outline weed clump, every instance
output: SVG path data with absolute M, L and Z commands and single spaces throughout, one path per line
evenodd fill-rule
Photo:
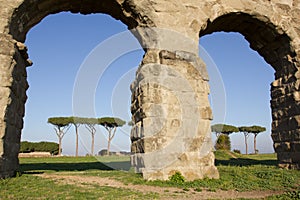
M 176 173 L 169 177 L 169 179 L 170 181 L 175 183 L 180 184 L 185 182 L 185 179 L 180 172 L 174 172 Z

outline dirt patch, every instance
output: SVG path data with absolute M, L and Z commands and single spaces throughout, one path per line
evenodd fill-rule
M 235 159 L 237 159 L 237 158 L 232 152 L 228 151 L 225 152 L 230 156 Z
M 145 194 L 152 192 L 160 195 L 161 199 L 167 200 L 180 199 L 187 199 L 191 200 L 202 199 L 229 199 L 242 198 L 261 199 L 270 196 L 278 194 L 282 194 L 284 192 L 264 191 L 258 191 L 240 192 L 231 190 L 229 191 L 217 190 L 216 192 L 206 191 L 197 192 L 192 189 L 188 191 L 184 191 L 183 189 L 171 187 L 164 187 L 141 185 L 136 185 L 130 184 L 126 185 L 119 181 L 113 179 L 100 177 L 90 176 L 69 175 L 53 174 L 40 174 L 35 176 L 37 176 L 57 181 L 61 183 L 75 185 L 81 187 L 92 187 L 88 184 L 93 185 L 106 186 L 116 188 L 121 188 L 141 192 Z

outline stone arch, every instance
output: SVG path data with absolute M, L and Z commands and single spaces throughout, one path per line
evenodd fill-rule
M 99 13 L 107 14 L 118 20 L 120 20 L 125 24 L 131 29 L 138 26 L 142 26 L 151 25 L 152 21 L 148 18 L 144 16 L 137 10 L 133 4 L 127 1 L 112 1 L 106 0 L 102 1 L 84 0 L 86 1 L 78 0 L 71 1 L 67 0 L 60 0 L 54 2 L 50 0 L 44 0 L 42 1 L 24 1 L 15 9 L 12 15 L 11 19 L 9 23 L 9 32 L 13 37 L 15 39 L 21 42 L 24 42 L 27 33 L 30 29 L 32 27 L 41 21 L 45 17 L 48 15 L 63 12 L 79 13 L 84 15 L 88 14 Z
M 227 32 L 240 32 L 250 44 L 250 48 L 258 52 L 265 60 L 269 64 L 275 69 L 275 80 L 271 85 L 271 92 L 272 125 L 272 138 L 274 142 L 274 148 L 277 154 L 279 162 L 279 166 L 289 168 L 294 168 L 299 169 L 300 165 L 299 154 L 299 144 L 300 146 L 299 134 L 300 116 L 298 91 L 299 85 L 298 77 L 299 71 L 299 55 L 297 55 L 292 43 L 292 38 L 283 30 L 278 26 L 274 25 L 268 17 L 256 14 L 250 14 L 242 12 L 232 12 L 220 16 L 212 20 L 208 20 L 207 24 L 200 31 L 200 41 L 202 36 L 216 32 L 222 31 Z
M 210 122 L 212 115 L 208 99 L 209 92 L 207 71 L 204 64 L 197 55 L 199 32 L 201 36 L 217 31 L 233 31 L 242 33 L 250 43 L 251 47 L 262 55 L 276 70 L 275 80 L 272 84 L 271 92 L 272 98 L 271 104 L 273 121 L 272 126 L 272 137 L 281 167 L 300 168 L 300 94 L 299 89 L 300 85 L 299 60 L 300 56 L 299 35 L 299 0 L 289 1 L 278 0 L 274 1 L 262 0 L 258 2 L 253 0 L 235 1 L 226 0 L 192 1 L 172 0 L 168 1 L 104 0 L 98 1 L 87 0 L 0 0 L 0 156 L 0 178 L 14 175 L 18 168 L 18 155 L 21 132 L 23 127 L 24 105 L 27 99 L 26 92 L 28 85 L 26 78 L 26 67 L 32 64 L 27 55 L 27 49 L 24 43 L 28 30 L 48 15 L 64 11 L 86 14 L 95 13 L 106 13 L 126 24 L 129 28 L 138 27 L 155 27 L 159 29 L 138 29 L 135 33 L 146 52 L 132 87 L 132 103 L 131 108 L 134 124 L 131 134 L 133 156 L 131 161 L 136 170 L 143 173 L 145 179 L 166 179 L 178 170 L 189 180 L 207 177 L 215 178 L 219 176 L 215 166 L 210 137 Z M 160 149 L 165 160 L 161 159 L 150 152 L 156 152 Z M 166 142 L 171 143 L 172 151 L 167 151 L 164 147 Z M 161 87 L 161 83 L 174 88 Z M 183 112 L 187 117 L 180 117 Z M 175 131 L 179 137 L 175 137 Z M 157 132 L 154 138 L 153 133 Z M 157 81 L 156 85 L 153 80 Z
M 27 99 L 26 91 L 28 88 L 26 67 L 32 65 L 27 52 L 27 48 L 24 44 L 27 32 L 34 26 L 40 22 L 43 18 L 51 14 L 62 12 L 68 12 L 84 14 L 101 13 L 110 15 L 114 18 L 121 21 L 131 29 L 138 26 L 153 26 L 152 22 L 147 16 L 143 15 L 141 11 L 135 4 L 130 1 L 106 0 L 101 1 L 87 0 L 60 0 L 56 1 L 48 0 L 35 0 L 31 1 L 23 0 L 21 1 L 0 2 L 7 8 L 3 9 L 0 5 L 0 12 L 2 20 L 0 24 L 0 55 L 1 67 L 0 75 L 1 79 L 0 88 L 0 92 L 1 96 L 0 101 L 1 108 L 0 115 L 0 178 L 9 177 L 14 175 L 18 169 L 19 165 L 18 156 L 20 144 L 21 132 L 23 125 L 23 119 L 25 111 L 25 103 Z
M 225 32 L 237 32 L 241 33 L 250 44 L 250 48 L 258 52 L 276 71 L 276 78 L 284 68 L 293 67 L 282 61 L 295 57 L 295 52 L 290 44 L 291 38 L 281 29 L 272 24 L 270 20 L 266 17 L 239 12 L 236 12 L 223 15 L 219 17 L 212 21 L 208 21 L 207 26 L 200 31 L 200 37 L 204 35 L 213 33 L 214 32 L 224 31 Z

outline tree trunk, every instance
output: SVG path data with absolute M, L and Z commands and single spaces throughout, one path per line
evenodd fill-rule
M 71 126 L 67 125 L 69 126 L 60 127 L 62 126 L 57 126 L 55 129 L 56 133 L 58 137 L 59 143 L 59 148 L 58 155 L 61 156 L 62 150 L 62 140 L 65 134 L 68 130 L 68 128 Z M 64 131 L 65 127 L 66 129 L 64 133 Z
M 108 132 L 109 132 L 108 137 L 108 143 L 107 150 L 107 154 L 109 157 L 110 149 L 111 135 L 111 131 L 113 130 L 109 129 Z
M 246 155 L 248 155 L 248 150 L 247 137 L 248 134 L 244 133 L 245 141 Z
M 78 134 L 76 129 L 76 151 L 75 156 L 78 157 Z
M 107 153 L 108 157 L 109 156 L 110 150 L 110 144 L 111 140 L 109 138 L 108 140 Z
M 94 134 L 92 134 L 92 139 L 91 150 L 91 154 L 93 157 L 94 153 Z
M 59 148 L 58 155 L 61 156 L 62 148 L 62 137 L 59 136 Z
M 75 156 L 78 157 L 78 138 L 79 136 L 78 131 L 78 127 L 76 124 L 75 126 L 76 140 L 76 152 Z
M 257 154 L 256 143 L 256 136 L 258 135 L 254 134 L 254 148 L 255 154 Z

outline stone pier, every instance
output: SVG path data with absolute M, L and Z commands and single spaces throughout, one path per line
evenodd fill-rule
M 205 177 L 214 178 L 218 178 L 219 174 L 214 164 L 214 155 L 212 151 L 213 147 L 211 138 L 210 123 L 212 115 L 208 99 L 209 90 L 208 81 L 208 77 L 204 63 L 200 60 L 198 56 L 192 53 L 179 51 L 171 52 L 164 50 L 148 49 L 142 63 L 137 72 L 136 77 L 136 81 L 131 85 L 132 95 L 132 118 L 135 124 L 132 129 L 131 134 L 132 145 L 131 150 L 134 154 L 131 158 L 132 166 L 135 167 L 136 172 L 142 173 L 145 179 L 152 180 L 160 179 L 166 180 L 178 171 L 188 180 L 201 179 Z

